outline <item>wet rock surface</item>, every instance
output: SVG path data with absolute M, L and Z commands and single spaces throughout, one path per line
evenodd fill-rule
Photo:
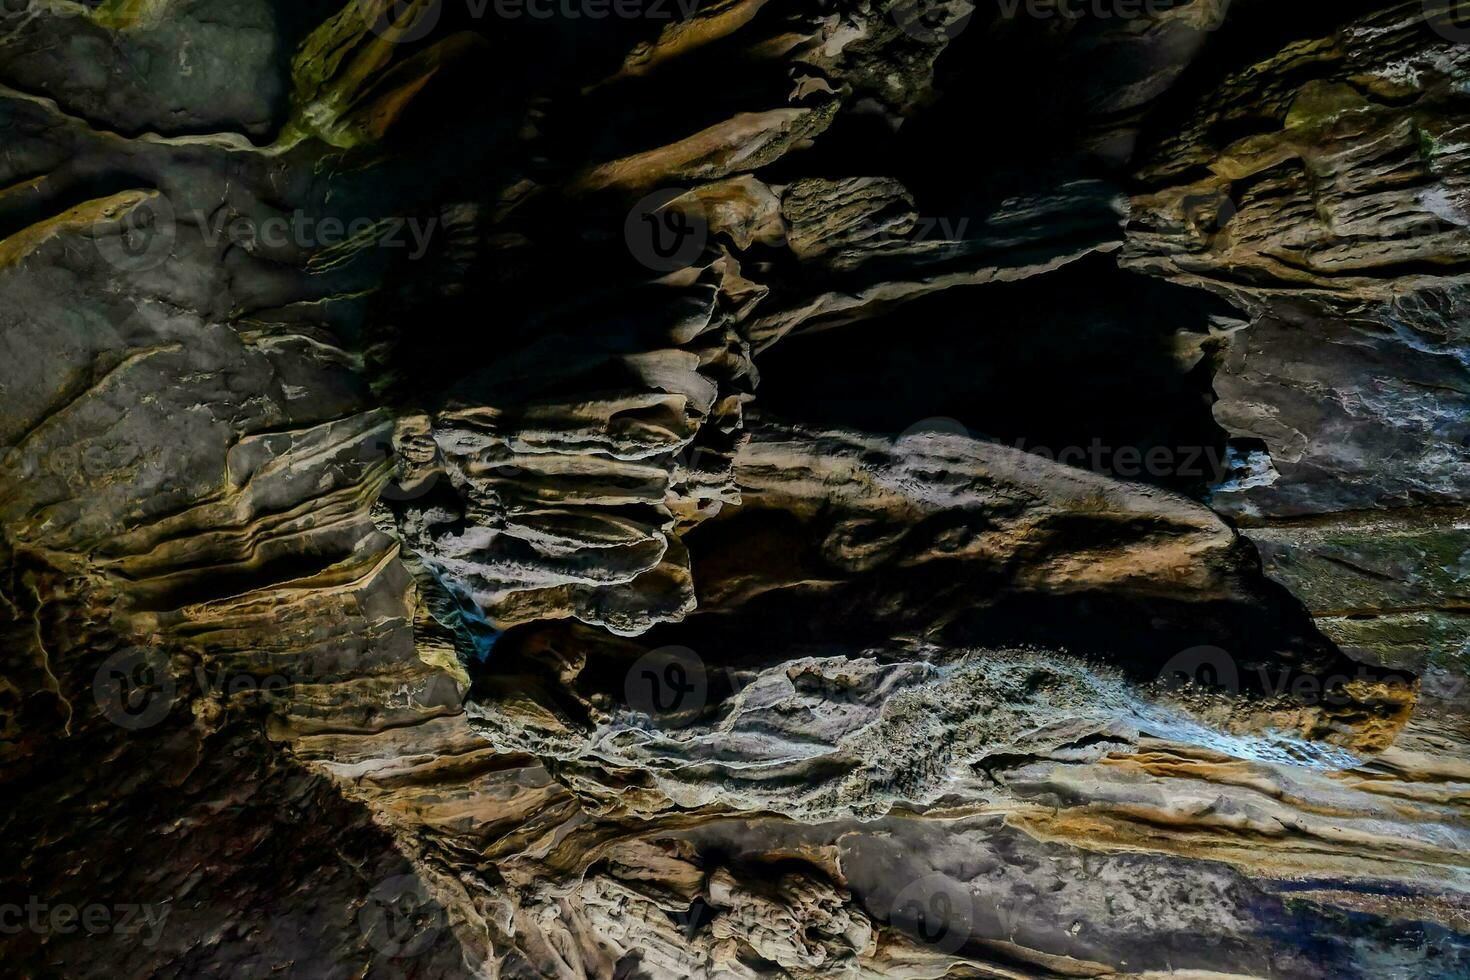
M 1097 5 L 724 2 L 553 7 L 422 1 L 32 0 L 0 6 L 0 532 L 0 957 L 20 977 L 1449 977 L 1470 975 L 1470 660 L 1470 189 L 1465 120 L 1470 31 L 1438 4 L 1214 2 Z

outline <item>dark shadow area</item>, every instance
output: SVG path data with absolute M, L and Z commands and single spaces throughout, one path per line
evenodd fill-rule
M 1198 495 L 1220 476 L 1226 436 L 1211 414 L 1212 343 L 1206 337 L 1209 318 L 1232 311 L 1206 294 L 1120 271 L 1110 255 L 1094 255 L 1052 274 L 1017 283 L 954 289 L 903 306 L 887 316 L 831 330 L 784 339 L 760 357 L 759 406 L 764 413 L 787 420 L 896 434 L 917 428 L 945 427 L 935 419 L 954 419 L 975 435 L 1124 479 L 1155 483 Z M 1205 352 L 1192 367 L 1180 349 L 1197 341 Z
M 799 528 L 777 526 L 770 511 L 746 510 L 698 527 L 687 539 L 701 591 L 700 612 L 682 624 L 662 624 L 642 639 L 648 647 L 683 643 L 718 663 L 748 664 L 861 650 L 907 640 L 934 642 L 949 648 L 1038 646 L 1103 660 L 1143 680 L 1155 677 L 1164 663 L 1181 651 L 1200 645 L 1221 646 L 1242 662 L 1297 666 L 1309 672 L 1344 670 L 1350 663 L 1318 631 L 1298 600 L 1253 569 L 1257 560 L 1252 546 L 1243 539 L 1231 560 L 1236 567 L 1239 594 L 1234 600 L 1207 600 L 1183 591 L 1176 595 L 1142 589 L 1043 592 L 1018 588 L 1008 567 L 969 559 L 907 563 L 899 557 L 867 573 L 848 576 L 824 562 L 818 541 L 802 541 Z M 731 607 L 709 592 L 759 569 L 777 580 L 801 583 L 775 588 Z M 761 563 L 782 560 L 784 567 L 766 569 Z
M 1287 4 L 1272 0 L 1232 0 L 1226 22 L 1208 38 L 1207 44 L 1167 93 L 1150 108 L 1141 131 L 1139 146 L 1147 148 L 1174 137 L 1198 115 L 1200 100 L 1230 74 L 1271 57 L 1292 42 L 1329 37 L 1336 29 L 1366 14 L 1392 6 L 1379 0 L 1304 0 Z M 1220 146 L 1252 134 L 1282 128 L 1279 120 L 1226 114 L 1217 120 L 1210 132 L 1211 141 Z M 1139 165 L 1147 162 L 1147 150 L 1140 154 Z M 1417 12 L 1405 7 L 1405 13 Z

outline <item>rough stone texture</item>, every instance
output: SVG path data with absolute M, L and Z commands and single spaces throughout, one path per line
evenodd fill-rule
M 1200 104 L 1192 124 L 1161 142 L 1141 170 L 1148 192 L 1137 195 L 1124 264 L 1217 291 L 1253 318 L 1249 327 L 1231 334 L 1216 381 L 1215 416 L 1239 446 L 1240 472 L 1215 492 L 1213 506 L 1242 520 L 1262 547 L 1268 573 L 1291 588 L 1321 618 L 1327 635 L 1362 656 L 1415 669 L 1463 669 L 1467 574 L 1466 503 L 1470 490 L 1470 361 L 1464 304 L 1467 225 L 1462 94 L 1466 48 L 1448 13 L 1429 3 L 1421 9 L 1399 6 L 1292 45 L 1247 69 L 1226 74 Z
M 16 976 L 587 977 L 1470 977 L 1470 403 L 1470 166 L 1464 121 L 1470 37 L 1433 4 L 1182 2 L 1072 18 L 1047 5 L 713 2 L 630 17 L 519 16 L 451 1 L 32 0 L 0 4 L 0 785 L 0 958 Z M 140 930 L 9 917 L 33 906 L 143 906 Z

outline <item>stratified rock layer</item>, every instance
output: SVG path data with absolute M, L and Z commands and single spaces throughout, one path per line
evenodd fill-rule
M 0 785 L 7 794 L 0 953 L 19 976 L 630 977 L 1469 977 L 1470 340 L 1466 332 L 1469 34 L 1438 6 L 1189 1 L 1072 17 L 1045 5 L 720 2 L 578 18 L 439 1 L 36 0 L 0 7 L 0 632 Z M 65 928 L 44 915 L 11 932 L 8 903 L 144 908 L 157 929 Z

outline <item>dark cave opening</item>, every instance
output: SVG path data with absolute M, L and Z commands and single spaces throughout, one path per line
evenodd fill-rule
M 1215 341 L 1209 338 L 1210 319 L 1231 315 L 1229 306 L 1205 294 L 1121 271 L 1110 255 L 1092 255 L 1050 275 L 1015 283 L 955 289 L 909 303 L 885 316 L 825 331 L 788 337 L 759 357 L 759 406 L 766 415 L 787 420 L 897 434 L 919 428 L 947 427 L 952 419 L 975 436 L 1045 455 L 1069 465 L 1200 495 L 1224 472 L 1226 434 L 1211 415 Z

